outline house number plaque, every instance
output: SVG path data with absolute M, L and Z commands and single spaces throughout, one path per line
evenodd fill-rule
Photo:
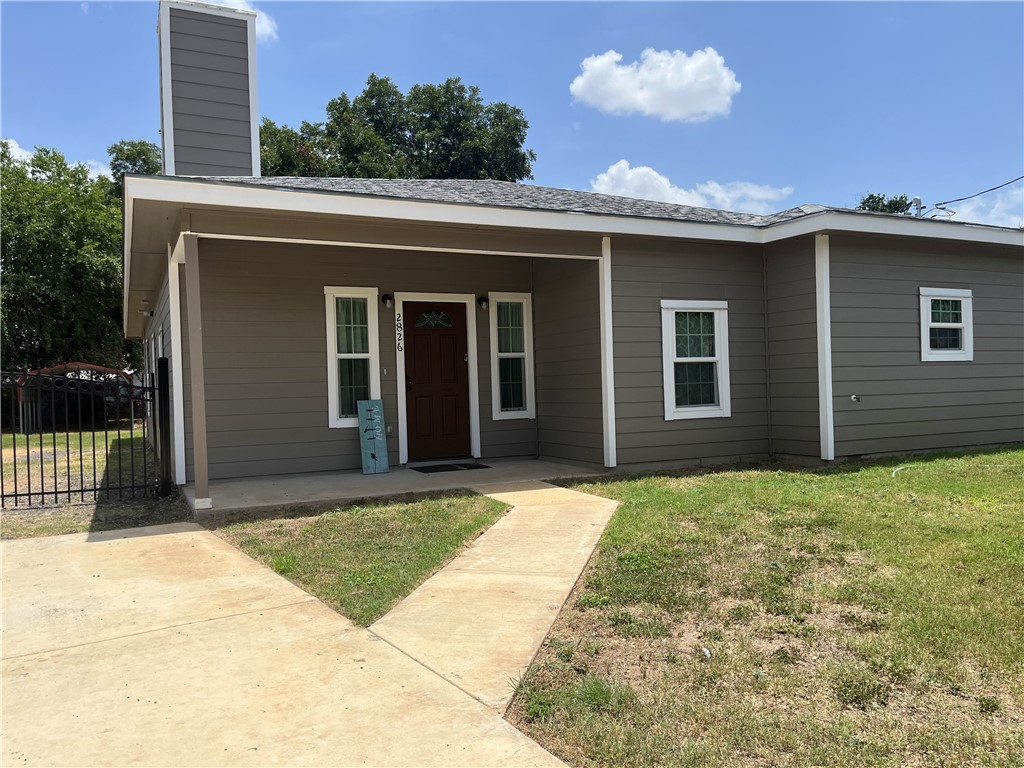
M 396 311 L 396 318 L 395 322 L 396 332 L 396 344 L 398 352 L 403 352 L 404 348 L 404 327 L 402 313 Z

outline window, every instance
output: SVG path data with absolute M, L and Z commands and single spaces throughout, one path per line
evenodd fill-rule
M 535 418 L 533 362 L 532 307 L 530 294 L 514 293 L 492 293 L 488 296 L 490 318 L 492 400 L 492 415 L 495 420 L 522 418 Z
M 730 417 L 731 411 L 728 356 L 728 324 L 727 301 L 711 301 L 663 300 L 661 304 L 662 313 L 664 399 L 666 420 L 718 417 Z
M 360 400 L 380 398 L 379 343 L 376 288 L 359 288 L 325 287 L 327 326 L 327 357 L 329 414 L 328 425 L 333 428 L 359 426 L 357 405 Z
M 973 361 L 972 291 L 960 289 L 926 288 L 921 287 L 920 295 L 921 361 Z

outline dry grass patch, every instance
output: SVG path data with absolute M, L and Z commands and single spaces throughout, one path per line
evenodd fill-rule
M 576 488 L 622 500 L 592 561 L 533 667 L 521 682 L 509 715 L 513 722 L 552 751 L 577 766 L 895 766 L 1024 765 L 1024 494 L 1024 450 L 965 456 L 930 457 L 835 467 L 829 471 L 768 468 L 727 470 L 688 478 L 649 477 L 575 484 Z M 592 691 L 602 687 L 615 692 L 615 707 L 606 706 Z

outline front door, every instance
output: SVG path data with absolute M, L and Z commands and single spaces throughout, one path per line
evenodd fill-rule
M 406 346 L 405 351 L 408 440 L 408 457 L 411 461 L 445 458 L 468 457 L 470 453 L 468 354 L 465 305 L 460 303 L 430 302 L 405 302 L 404 307 Z

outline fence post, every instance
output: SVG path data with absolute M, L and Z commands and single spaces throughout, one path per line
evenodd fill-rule
M 160 357 L 157 362 L 157 423 L 159 474 L 159 486 L 158 491 L 160 496 L 166 496 L 170 494 L 172 489 L 171 466 L 171 455 L 169 369 L 168 357 Z

